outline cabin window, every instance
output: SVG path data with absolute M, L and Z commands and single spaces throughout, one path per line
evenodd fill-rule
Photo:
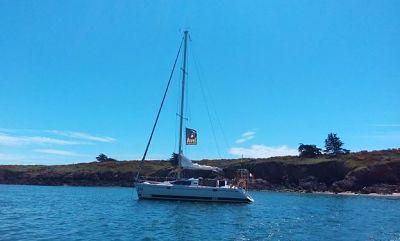
M 171 182 L 172 184 L 177 185 L 191 185 L 191 181 L 180 180 L 178 181 Z

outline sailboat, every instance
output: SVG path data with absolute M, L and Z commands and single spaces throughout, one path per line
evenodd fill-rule
M 150 145 L 151 140 L 157 124 L 173 74 L 183 44 L 182 85 L 180 103 L 180 112 L 179 116 L 180 120 L 179 129 L 179 144 L 178 153 L 173 155 L 178 165 L 176 179 L 171 181 L 158 182 L 140 179 L 139 175 L 140 167 L 135 179 L 135 185 L 139 200 L 144 199 L 167 200 L 197 201 L 214 202 L 223 202 L 250 203 L 254 201 L 253 199 L 244 188 L 232 184 L 228 185 L 226 180 L 220 181 L 216 180 L 215 185 L 203 185 L 202 179 L 196 178 L 182 178 L 182 170 L 188 169 L 201 170 L 206 170 L 218 172 L 222 170 L 218 168 L 210 166 L 202 165 L 193 162 L 184 156 L 183 149 L 184 110 L 185 96 L 185 82 L 187 74 L 187 59 L 188 31 L 184 31 L 182 41 L 178 51 L 164 95 L 148 142 L 142 160 L 142 164 L 145 159 Z M 193 129 L 186 128 L 186 136 L 186 145 L 197 144 L 197 132 Z

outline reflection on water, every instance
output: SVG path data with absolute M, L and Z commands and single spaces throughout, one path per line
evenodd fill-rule
M 103 240 L 107 239 L 116 240 L 400 240 L 400 199 L 396 198 L 341 196 L 286 193 L 256 192 L 251 193 L 255 200 L 254 204 L 227 204 L 213 203 L 137 200 L 136 192 L 129 188 L 71 187 L 18 186 L 0 185 L 0 240 L 33 240 L 37 239 L 52 240 Z

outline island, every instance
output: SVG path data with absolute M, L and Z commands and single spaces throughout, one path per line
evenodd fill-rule
M 255 190 L 290 191 L 295 192 L 325 192 L 340 193 L 344 192 L 366 194 L 374 193 L 379 194 L 385 194 L 400 193 L 400 149 L 390 149 L 388 150 L 355 152 L 336 156 L 321 155 L 316 158 L 308 158 L 293 156 L 276 157 L 256 159 L 249 158 L 239 159 L 201 160 L 197 163 L 223 168 L 224 178 L 233 179 L 237 169 L 248 169 L 253 176 L 248 189 Z M 142 164 L 138 161 L 117 161 L 113 159 L 108 161 L 60 165 L 0 165 L 0 184 L 43 185 L 97 186 L 115 186 L 130 187 L 134 185 L 134 178 L 141 164 L 141 175 L 158 180 L 166 177 L 174 168 L 168 160 L 158 160 L 146 161 Z M 188 175 L 195 177 L 214 178 L 216 174 L 193 169 Z

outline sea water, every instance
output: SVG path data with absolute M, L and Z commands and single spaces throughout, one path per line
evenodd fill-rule
M 133 188 L 99 187 L 32 186 L 0 185 L 0 240 L 166 240 L 400 240 L 400 198 L 390 197 L 343 196 L 335 195 L 265 192 L 250 192 L 255 200 L 253 204 L 223 204 L 211 203 L 137 200 L 136 192 Z

